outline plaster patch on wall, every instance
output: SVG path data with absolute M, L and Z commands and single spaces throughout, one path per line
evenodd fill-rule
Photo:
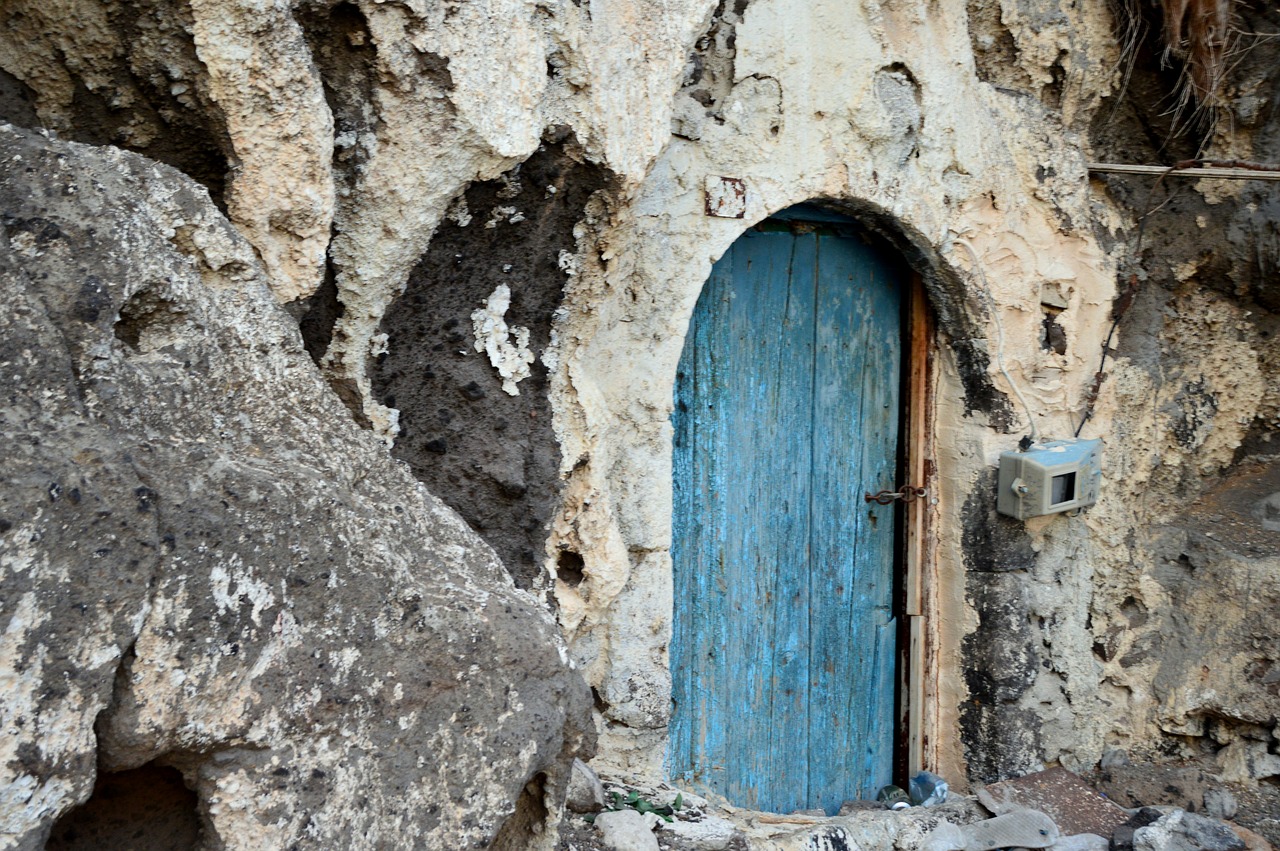
M 475 340 L 475 350 L 488 353 L 489 361 L 502 378 L 502 389 L 510 396 L 519 395 L 518 383 L 529 376 L 534 357 L 529 348 L 529 329 L 518 326 L 508 326 L 505 320 L 505 314 L 510 305 L 511 295 L 509 287 L 500 283 L 489 297 L 484 308 L 474 311 L 471 316 Z
M 705 181 L 706 203 L 706 213 L 710 216 L 729 218 L 743 218 L 747 209 L 747 190 L 745 181 L 737 178 L 720 176 L 708 176 Z

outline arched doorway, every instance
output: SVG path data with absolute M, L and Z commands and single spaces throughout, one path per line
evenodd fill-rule
M 898 640 L 895 579 L 900 519 L 896 506 L 865 502 L 864 494 L 898 488 L 904 357 L 904 312 L 910 277 L 892 252 L 880 247 L 851 220 L 802 204 L 746 232 L 716 264 L 695 308 L 677 375 L 674 438 L 672 713 L 669 765 L 673 778 L 719 793 L 736 805 L 782 812 L 818 806 L 832 813 L 847 799 L 873 796 L 893 775 L 897 710 Z

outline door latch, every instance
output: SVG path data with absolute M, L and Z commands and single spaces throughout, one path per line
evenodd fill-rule
M 868 492 L 864 494 L 864 501 L 868 503 L 875 502 L 881 505 L 888 505 L 899 499 L 905 504 L 926 496 L 926 488 L 916 486 L 906 485 L 896 491 L 888 490 L 883 490 L 875 494 Z

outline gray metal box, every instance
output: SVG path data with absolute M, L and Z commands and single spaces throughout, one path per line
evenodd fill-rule
M 1101 475 L 1100 461 L 1102 444 L 1101 439 L 1069 439 L 1038 444 L 1023 452 L 1011 451 L 1002 453 L 1000 459 L 997 509 L 1000 513 L 1021 519 L 1078 509 L 1094 504 L 1097 498 Z

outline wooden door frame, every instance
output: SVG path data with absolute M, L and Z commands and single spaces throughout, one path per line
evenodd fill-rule
M 929 624 L 934 606 L 934 548 L 930 546 L 937 472 L 933 449 L 935 329 L 921 275 L 911 272 L 904 306 L 904 349 L 907 354 L 903 377 L 900 446 L 900 484 L 923 485 L 927 495 L 900 507 L 899 575 L 902 579 L 898 595 L 899 614 L 897 724 L 898 732 L 895 757 L 895 775 L 902 784 L 919 771 L 933 768 L 929 733 L 935 722 L 935 713 L 927 712 L 927 704 L 937 693 L 937 658 Z

